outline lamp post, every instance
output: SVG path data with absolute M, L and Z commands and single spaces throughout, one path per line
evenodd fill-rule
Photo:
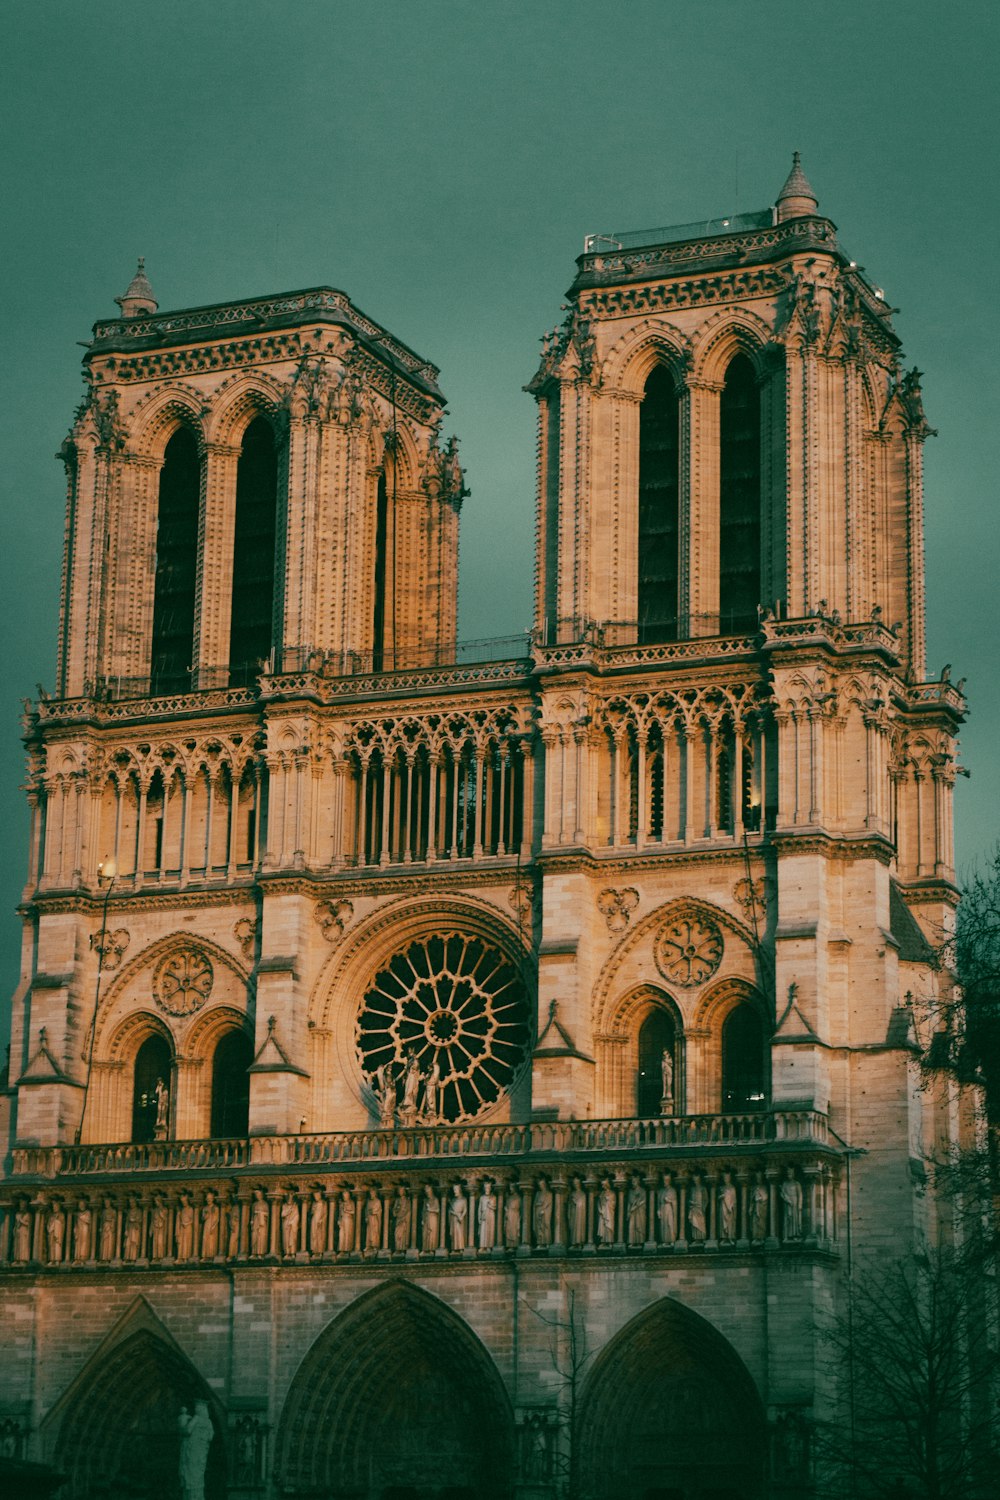
M 102 911 L 102 922 L 97 944 L 98 964 L 93 1011 L 90 1025 L 87 1051 L 85 1055 L 86 1067 L 83 1099 L 80 1118 L 75 1134 L 74 1143 L 80 1145 L 89 1093 L 95 1037 L 105 953 L 107 945 L 107 922 L 109 903 L 117 873 L 115 860 L 106 860 L 98 864 L 97 873 L 99 887 L 105 890 Z

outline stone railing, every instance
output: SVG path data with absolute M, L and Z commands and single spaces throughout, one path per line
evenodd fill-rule
M 202 1173 L 331 1166 L 411 1160 L 510 1158 L 622 1152 L 702 1151 L 706 1147 L 731 1149 L 803 1144 L 830 1149 L 833 1144 L 825 1114 L 814 1111 L 774 1110 L 734 1114 L 575 1121 L 535 1121 L 529 1124 L 466 1124 L 453 1126 L 179 1141 L 20 1147 L 13 1151 L 13 1175 L 20 1179 L 51 1179 L 142 1174 Z

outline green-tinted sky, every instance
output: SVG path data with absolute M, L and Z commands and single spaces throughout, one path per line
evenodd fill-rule
M 930 660 L 968 678 L 973 713 L 962 743 L 974 779 L 958 783 L 959 860 L 965 864 L 1000 836 L 1000 670 L 996 640 L 999 523 L 996 503 L 998 202 L 995 183 L 1000 8 L 983 0 L 697 0 L 465 0 L 173 0 L 157 6 L 78 0 L 3 0 L 0 182 L 7 221 L 2 282 L 5 393 L 0 403 L 5 643 L 0 691 L 0 817 L 7 836 L 0 906 L 0 995 L 16 983 L 17 902 L 27 857 L 17 699 L 53 681 L 64 494 L 61 468 L 52 461 L 81 395 L 77 344 L 125 288 L 141 252 L 162 309 L 328 282 L 440 366 L 473 495 L 462 516 L 462 636 L 500 635 L 528 624 L 532 562 L 533 402 L 520 390 L 535 368 L 539 335 L 555 323 L 586 232 L 692 221 L 772 203 L 796 149 L 845 247 L 888 292 L 909 360 L 922 368 L 928 417 L 941 434 L 927 445 L 926 476 Z

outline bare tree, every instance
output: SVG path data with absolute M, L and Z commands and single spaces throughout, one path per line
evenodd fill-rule
M 536 1318 L 553 1330 L 550 1352 L 552 1366 L 560 1380 L 556 1411 L 564 1442 L 559 1451 L 551 1454 L 551 1475 L 563 1500 L 571 1500 L 578 1493 L 577 1472 L 579 1398 L 583 1376 L 594 1351 L 588 1351 L 585 1326 L 582 1318 L 576 1313 L 576 1292 L 571 1286 L 567 1291 L 567 1309 L 565 1317 L 549 1317 L 525 1302 Z
M 996 1421 L 999 1372 L 993 1282 L 947 1251 L 903 1261 L 857 1267 L 847 1286 L 847 1308 L 826 1336 L 826 1351 L 842 1398 L 837 1422 L 818 1425 L 815 1435 L 818 1488 L 821 1495 L 873 1500 L 985 1500 L 995 1494 L 1000 1461 Z

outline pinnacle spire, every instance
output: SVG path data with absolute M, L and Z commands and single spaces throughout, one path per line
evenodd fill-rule
M 818 199 L 802 169 L 800 152 L 794 151 L 792 168 L 777 198 L 777 216 L 779 222 L 815 213 L 818 207 Z
M 128 318 L 144 312 L 155 312 L 158 306 L 144 268 L 144 257 L 139 256 L 137 270 L 123 296 L 115 298 L 124 317 Z

